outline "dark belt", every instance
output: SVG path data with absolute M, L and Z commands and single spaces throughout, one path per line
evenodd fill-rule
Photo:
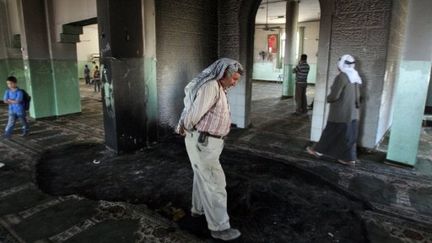
M 200 132 L 198 133 L 202 133 L 206 135 L 207 136 L 215 138 L 224 140 L 226 137 L 227 136 L 220 136 L 211 134 L 207 132 Z

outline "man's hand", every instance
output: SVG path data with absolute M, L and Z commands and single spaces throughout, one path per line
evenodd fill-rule
M 176 133 L 182 136 L 185 136 L 186 135 L 184 126 L 181 124 L 180 124 L 176 127 L 175 131 Z

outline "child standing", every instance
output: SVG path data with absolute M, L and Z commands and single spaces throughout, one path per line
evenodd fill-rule
M 21 136 L 27 136 L 29 132 L 29 126 L 26 117 L 26 113 L 23 102 L 23 98 L 24 94 L 22 90 L 17 87 L 17 79 L 13 76 L 7 77 L 7 84 L 8 88 L 5 92 L 3 102 L 9 105 L 8 113 L 9 119 L 8 117 L 8 122 L 6 127 L 4 137 L 9 139 L 12 135 L 13 130 L 17 119 L 21 121 L 22 127 L 22 132 Z

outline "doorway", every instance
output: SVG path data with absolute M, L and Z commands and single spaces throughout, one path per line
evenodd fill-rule
M 253 68 L 251 81 L 252 91 L 251 99 L 250 122 L 252 127 L 257 129 L 261 132 L 267 132 L 271 137 L 276 138 L 298 140 L 295 144 L 305 144 L 309 141 L 311 126 L 313 101 L 315 92 L 320 22 L 320 5 L 318 0 L 309 0 L 301 1 L 296 7 L 296 16 L 287 16 L 287 1 L 263 0 L 258 9 L 255 20 L 253 52 L 249 54 L 253 60 Z M 307 104 L 309 109 L 307 114 L 299 116 L 293 114 L 296 109 L 295 96 L 283 97 L 284 81 L 288 75 L 293 75 L 291 69 L 286 60 L 286 47 L 294 51 L 295 60 L 293 64 L 297 63 L 301 54 L 307 54 L 310 68 L 307 80 Z M 288 43 L 286 28 L 286 18 L 292 18 L 296 22 L 295 37 L 293 43 Z
M 79 82 L 80 92 L 80 97 L 82 103 L 89 99 L 101 101 L 101 92 L 100 81 L 94 78 L 95 71 L 100 69 L 99 41 L 98 36 L 98 24 L 90 24 L 82 27 L 83 32 L 80 36 L 80 42 L 77 43 L 77 61 Z

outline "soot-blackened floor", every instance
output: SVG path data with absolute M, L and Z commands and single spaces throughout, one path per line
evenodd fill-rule
M 232 226 L 240 229 L 243 234 L 241 242 L 336 242 L 366 242 L 365 229 L 358 213 L 364 210 L 364 205 L 347 197 L 314 176 L 283 163 L 244 153 L 225 150 L 221 158 L 227 179 L 228 203 Z M 209 235 L 204 218 L 194 219 L 189 216 L 192 180 L 192 172 L 182 142 L 173 141 L 164 143 L 154 148 L 131 155 L 119 156 L 110 156 L 102 145 L 92 144 L 83 144 L 64 147 L 44 154 L 37 166 L 37 180 L 41 189 L 49 194 L 58 195 L 76 194 L 92 199 L 114 201 L 126 201 L 138 204 L 144 203 L 168 217 L 177 220 L 180 227 L 198 236 L 207 238 Z M 95 165 L 94 160 L 101 162 Z

